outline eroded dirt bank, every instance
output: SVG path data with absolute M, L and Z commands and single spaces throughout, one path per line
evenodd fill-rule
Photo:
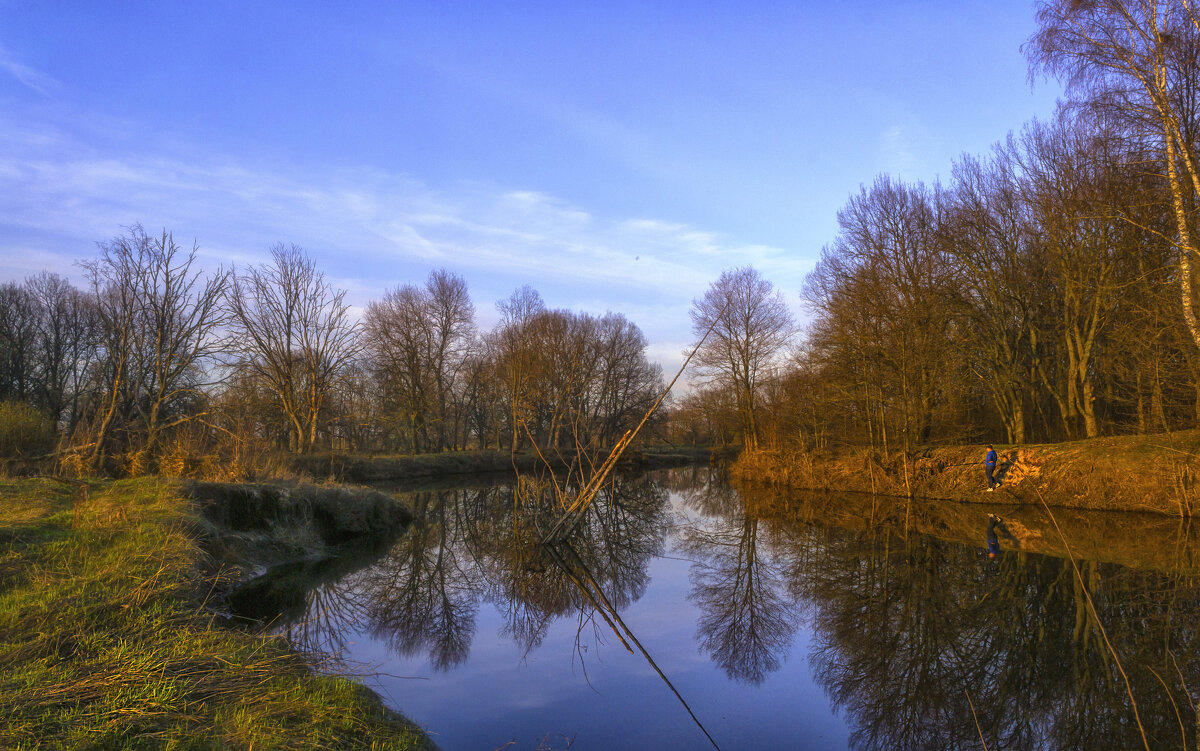
M 184 485 L 185 493 L 190 496 L 202 520 L 201 540 L 206 550 L 219 563 L 233 568 L 232 577 L 241 581 L 279 563 L 329 557 L 338 546 L 392 539 L 412 521 L 412 512 L 394 497 L 371 489 L 299 484 L 246 484 L 197 482 Z

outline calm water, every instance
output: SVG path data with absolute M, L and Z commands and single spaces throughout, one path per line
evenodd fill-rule
M 968 510 L 980 518 L 977 545 L 904 531 L 895 514 L 857 525 L 823 511 L 837 501 L 785 499 L 750 506 L 705 467 L 619 479 L 595 504 L 568 549 L 551 556 L 535 542 L 553 514 L 515 507 L 511 485 L 404 493 L 420 521 L 390 548 L 357 551 L 337 561 L 282 570 L 248 598 L 262 614 L 282 612 L 281 628 L 300 647 L 336 654 L 373 672 L 367 683 L 426 730 L 443 749 L 704 749 L 745 749 L 958 749 L 999 748 L 1142 748 L 1126 689 L 1086 608 L 1083 588 L 1066 558 L 1011 549 L 1020 542 L 1001 539 L 1002 553 L 990 561 L 984 545 L 984 509 Z M 1193 747 L 1200 671 L 1196 656 L 1200 582 L 1193 572 L 1083 560 L 1080 569 L 1107 633 L 1129 676 L 1152 749 Z

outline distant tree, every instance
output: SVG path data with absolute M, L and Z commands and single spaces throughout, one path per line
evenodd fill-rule
M 401 424 L 412 451 L 440 450 L 457 447 L 461 409 L 456 389 L 474 335 L 474 309 L 462 278 L 444 270 L 432 271 L 424 287 L 406 284 L 387 293 L 383 300 L 370 303 L 364 317 L 365 346 L 383 395 L 394 420 Z
M 545 305 L 539 293 L 529 285 L 525 285 L 495 305 L 501 316 L 501 320 L 492 336 L 492 349 L 497 362 L 496 374 L 501 384 L 503 394 L 508 403 L 508 412 L 511 450 L 517 450 L 522 442 L 521 424 L 529 415 L 529 396 L 533 355 L 529 340 L 529 327 L 533 319 L 545 310 Z
M 734 392 L 745 442 L 748 447 L 757 446 L 758 432 L 756 421 L 757 393 L 764 379 L 778 362 L 794 331 L 794 321 L 781 294 L 751 266 L 724 272 L 708 289 L 703 297 L 692 302 L 691 317 L 694 336 L 700 339 L 711 327 L 712 331 L 695 355 L 702 381 L 724 383 Z
M 80 409 L 87 372 L 95 357 L 96 323 L 94 301 L 59 274 L 43 272 L 26 280 L 25 286 L 40 308 L 37 342 L 38 358 L 36 403 L 45 411 L 56 429 L 69 436 L 73 431 L 80 416 Z
M 292 449 L 299 452 L 310 451 L 316 443 L 324 406 L 331 390 L 360 349 L 357 323 L 350 318 L 344 290 L 334 290 L 301 247 L 279 243 L 271 249 L 272 263 L 248 268 L 245 272 L 234 275 L 228 299 L 235 326 L 241 365 L 268 386 L 290 426 Z
M 474 307 L 463 278 L 444 269 L 438 269 L 430 273 L 425 285 L 429 319 L 432 325 L 431 350 L 434 387 L 437 444 L 440 449 L 460 448 L 459 438 L 462 407 L 458 387 L 474 335 Z
M 495 337 L 487 334 L 475 338 L 464 363 L 462 400 L 463 428 L 467 437 L 473 436 L 480 448 L 486 449 L 494 445 L 498 450 L 501 445 L 501 432 L 505 417 L 505 409 L 493 345 Z
M 40 309 L 34 296 L 23 286 L 13 282 L 0 284 L 0 399 L 27 401 L 32 395 L 35 389 L 37 333 L 40 325 Z
M 605 446 L 614 444 L 630 426 L 635 425 L 651 406 L 663 387 L 661 367 L 648 361 L 645 353 L 648 343 L 641 329 L 620 313 L 608 313 L 597 322 L 596 330 L 598 357 L 595 376 L 590 389 L 590 405 L 586 419 L 599 442 Z
M 1085 120 L 1069 118 L 1064 113 L 1052 124 L 1034 124 L 1024 131 L 1021 163 L 1030 215 L 1038 246 L 1039 271 L 1052 282 L 1053 294 L 1046 300 L 1052 313 L 1039 322 L 1045 337 L 1058 340 L 1057 357 L 1037 357 L 1035 372 L 1058 407 L 1066 435 L 1075 438 L 1081 421 L 1085 436 L 1096 437 L 1101 433 L 1096 407 L 1100 369 L 1095 362 L 1104 333 L 1120 310 L 1121 294 L 1129 282 L 1119 274 L 1125 255 L 1148 239 L 1135 227 L 1118 219 L 1127 187 L 1119 173 L 1118 158 L 1108 150 L 1118 139 Z
M 597 374 L 596 319 L 586 315 L 578 315 L 566 310 L 551 310 L 538 313 L 524 324 L 523 343 L 526 348 L 524 366 L 528 377 L 524 423 L 540 446 L 571 448 L 587 441 L 588 428 L 581 419 L 588 388 Z
M 1006 442 L 1025 443 L 1032 405 L 1033 359 L 1038 289 L 1036 264 L 1032 258 L 1034 233 L 1030 225 L 1019 174 L 1017 144 L 1013 138 L 996 148 L 989 161 L 963 156 L 953 168 L 953 185 L 944 196 L 945 206 L 939 233 L 942 245 L 958 270 L 958 308 L 972 345 L 967 364 L 993 402 L 1003 425 Z
M 405 285 L 385 294 L 383 300 L 370 302 L 364 318 L 365 345 L 373 376 L 378 385 L 388 420 L 409 451 L 420 452 L 429 449 L 429 428 L 433 399 L 433 380 L 431 370 L 432 337 L 425 298 L 421 290 L 412 285 Z

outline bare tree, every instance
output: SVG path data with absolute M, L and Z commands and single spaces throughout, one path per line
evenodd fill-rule
M 849 296 L 850 316 L 858 316 L 856 309 L 871 311 L 870 329 L 876 338 L 871 356 L 886 373 L 888 394 L 880 396 L 880 404 L 889 404 L 898 415 L 903 447 L 930 439 L 937 414 L 946 407 L 957 384 L 951 364 L 954 351 L 950 311 L 947 306 L 948 292 L 956 286 L 955 274 L 936 238 L 939 220 L 937 193 L 921 184 L 908 185 L 884 175 L 852 197 L 838 214 L 839 234 L 831 251 L 839 261 L 856 294 Z
M 93 301 L 61 276 L 47 271 L 27 280 L 25 285 L 41 310 L 37 340 L 39 356 L 36 401 L 46 412 L 57 429 L 69 436 L 73 431 L 79 416 L 85 376 L 95 356 L 96 321 Z
M 1074 0 L 1051 0 L 1039 3 L 1037 16 L 1040 27 L 1027 47 L 1032 64 L 1064 78 L 1071 90 L 1088 104 L 1103 107 L 1127 117 L 1135 131 L 1156 143 L 1170 197 L 1177 232 L 1171 240 L 1177 245 L 1183 316 L 1194 342 L 1200 347 L 1200 324 L 1197 319 L 1192 263 L 1200 254 L 1191 226 L 1200 194 L 1200 163 L 1196 149 L 1200 124 L 1200 11 L 1191 0 L 1114 0 L 1110 2 L 1078 2 Z
M 291 448 L 300 452 L 312 450 L 316 442 L 323 407 L 332 387 L 360 349 L 357 323 L 351 320 L 344 290 L 334 290 L 301 247 L 279 243 L 271 249 L 272 263 L 252 267 L 240 274 L 235 274 L 227 297 L 237 333 L 237 345 L 242 365 L 268 386 L 291 427 Z
M 647 361 L 645 354 L 647 340 L 638 326 L 618 313 L 609 313 L 599 320 L 597 328 L 599 360 L 596 364 L 596 374 L 590 421 L 594 426 L 601 445 L 611 445 L 653 405 L 656 394 L 662 391 L 662 368 Z
M 438 449 L 458 448 L 461 405 L 456 390 L 474 334 L 474 308 L 463 278 L 444 269 L 439 269 L 430 273 L 425 286 L 427 297 L 428 315 L 432 324 L 432 369 L 434 378 Z
M 129 243 L 131 239 L 118 237 L 108 244 L 99 244 L 103 260 L 82 263 L 91 286 L 97 319 L 99 352 L 93 379 L 96 384 L 95 425 L 90 436 L 88 462 L 93 469 L 99 469 L 104 460 L 111 430 L 119 421 L 120 412 L 127 411 L 131 392 L 130 377 L 134 331 L 139 316 L 136 286 L 132 277 L 136 272 L 126 263 L 124 269 L 103 261 L 112 246 L 117 246 L 112 255 L 116 260 L 135 253 L 131 250 L 128 254 L 120 249 L 120 245 Z
M 423 291 L 412 285 L 404 285 L 385 294 L 383 300 L 369 303 L 364 318 L 365 344 L 374 377 L 380 387 L 386 413 L 406 440 L 410 451 L 419 452 L 427 450 L 429 442 L 429 422 L 433 399 L 434 380 L 430 371 L 432 333 L 428 324 L 426 300 Z
M 382 301 L 370 303 L 364 318 L 367 351 L 374 366 L 374 372 L 395 419 L 402 424 L 413 451 L 440 450 L 457 447 L 461 408 L 456 390 L 473 335 L 474 310 L 462 278 L 444 270 L 432 271 L 423 289 L 407 284 L 388 292 Z
M 40 325 L 40 310 L 36 300 L 24 286 L 10 282 L 0 285 L 0 399 L 27 400 L 33 393 L 35 380 L 37 332 Z
M 185 403 L 196 397 L 206 363 L 224 347 L 215 333 L 225 320 L 219 304 L 229 276 L 221 271 L 206 277 L 194 266 L 198 247 L 183 253 L 168 230 L 153 238 L 136 224 L 127 233 L 99 246 L 100 257 L 82 264 L 91 285 L 99 321 L 104 357 L 101 365 L 102 403 L 91 456 L 93 465 L 100 463 L 115 423 L 125 431 L 127 447 L 140 441 L 139 451 L 152 452 L 162 432 L 197 416 Z
M 163 431 L 201 415 L 183 403 L 196 399 L 212 359 L 225 351 L 226 342 L 217 334 L 226 322 L 226 312 L 221 304 L 229 278 L 228 272 L 221 270 L 206 276 L 195 265 L 198 248 L 195 244 L 186 253 L 176 244 L 172 234 L 165 230 L 149 244 L 150 252 L 140 259 L 139 296 L 144 307 L 143 321 L 137 328 L 137 362 L 142 379 L 138 410 L 145 432 L 143 448 L 152 451 Z
M 959 292 L 964 321 L 974 344 L 968 362 L 972 371 L 992 398 L 1003 424 L 1007 443 L 1025 443 L 1032 377 L 1031 341 L 1036 341 L 1034 271 L 1031 255 L 1033 233 L 1028 222 L 1017 167 L 1016 143 L 1011 137 L 1006 145 L 996 148 L 993 158 L 985 162 L 965 156 L 954 167 L 955 184 L 945 198 L 949 202 L 939 232 L 943 246 L 959 269 Z
M 463 416 L 464 441 L 474 434 L 480 448 L 485 449 L 494 444 L 498 450 L 501 444 L 501 432 L 505 410 L 502 397 L 496 359 L 492 344 L 494 337 L 483 335 L 475 338 L 465 360 L 463 371 L 462 412 Z
M 546 308 L 538 292 L 528 285 L 524 285 L 507 299 L 497 302 L 496 306 L 502 318 L 493 337 L 493 349 L 497 357 L 497 373 L 501 380 L 503 391 L 509 403 L 511 448 L 514 452 L 521 445 L 520 423 L 528 414 L 528 403 L 530 376 L 530 353 L 527 339 L 529 322 Z
M 711 285 L 702 298 L 693 301 L 691 315 L 694 336 L 701 337 L 712 327 L 712 332 L 695 356 L 701 372 L 708 380 L 725 382 L 735 393 L 747 447 L 757 446 L 756 395 L 763 379 L 777 362 L 794 331 L 794 321 L 780 293 L 751 266 L 725 272 Z
M 1094 361 L 1103 333 L 1118 310 L 1121 289 L 1129 282 L 1118 275 L 1124 255 L 1146 239 L 1129 231 L 1135 228 L 1113 218 L 1126 186 L 1117 181 L 1117 165 L 1107 147 L 1117 142 L 1113 135 L 1088 127 L 1088 123 L 1066 118 L 1063 114 L 1051 125 L 1034 124 L 1024 132 L 1022 163 L 1031 218 L 1037 235 L 1043 272 L 1049 276 L 1057 293 L 1051 303 L 1056 315 L 1042 323 L 1048 333 L 1061 341 L 1058 358 L 1037 358 L 1036 373 L 1056 402 L 1068 436 L 1074 437 L 1081 419 L 1087 437 L 1098 437 L 1100 428 L 1095 406 L 1097 373 Z

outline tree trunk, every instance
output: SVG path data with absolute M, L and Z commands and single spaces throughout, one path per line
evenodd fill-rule
M 1139 435 L 1143 435 L 1147 433 L 1147 425 L 1146 412 L 1144 404 L 1143 375 L 1140 366 L 1136 373 L 1135 387 L 1136 389 L 1136 403 L 1137 431 Z
M 1166 150 L 1166 167 L 1177 231 L 1179 235 L 1179 262 L 1181 289 L 1181 304 L 1185 324 L 1195 344 L 1200 348 L 1200 328 L 1195 311 L 1192 287 L 1191 254 L 1195 252 L 1192 243 L 1183 194 L 1176 161 L 1175 144 L 1169 125 L 1164 123 Z
M 1095 413 L 1094 405 L 1095 401 L 1094 388 L 1090 380 L 1085 379 L 1082 384 L 1081 391 L 1081 399 L 1080 410 L 1084 418 L 1086 434 L 1087 438 L 1094 438 L 1099 436 L 1098 422 Z

